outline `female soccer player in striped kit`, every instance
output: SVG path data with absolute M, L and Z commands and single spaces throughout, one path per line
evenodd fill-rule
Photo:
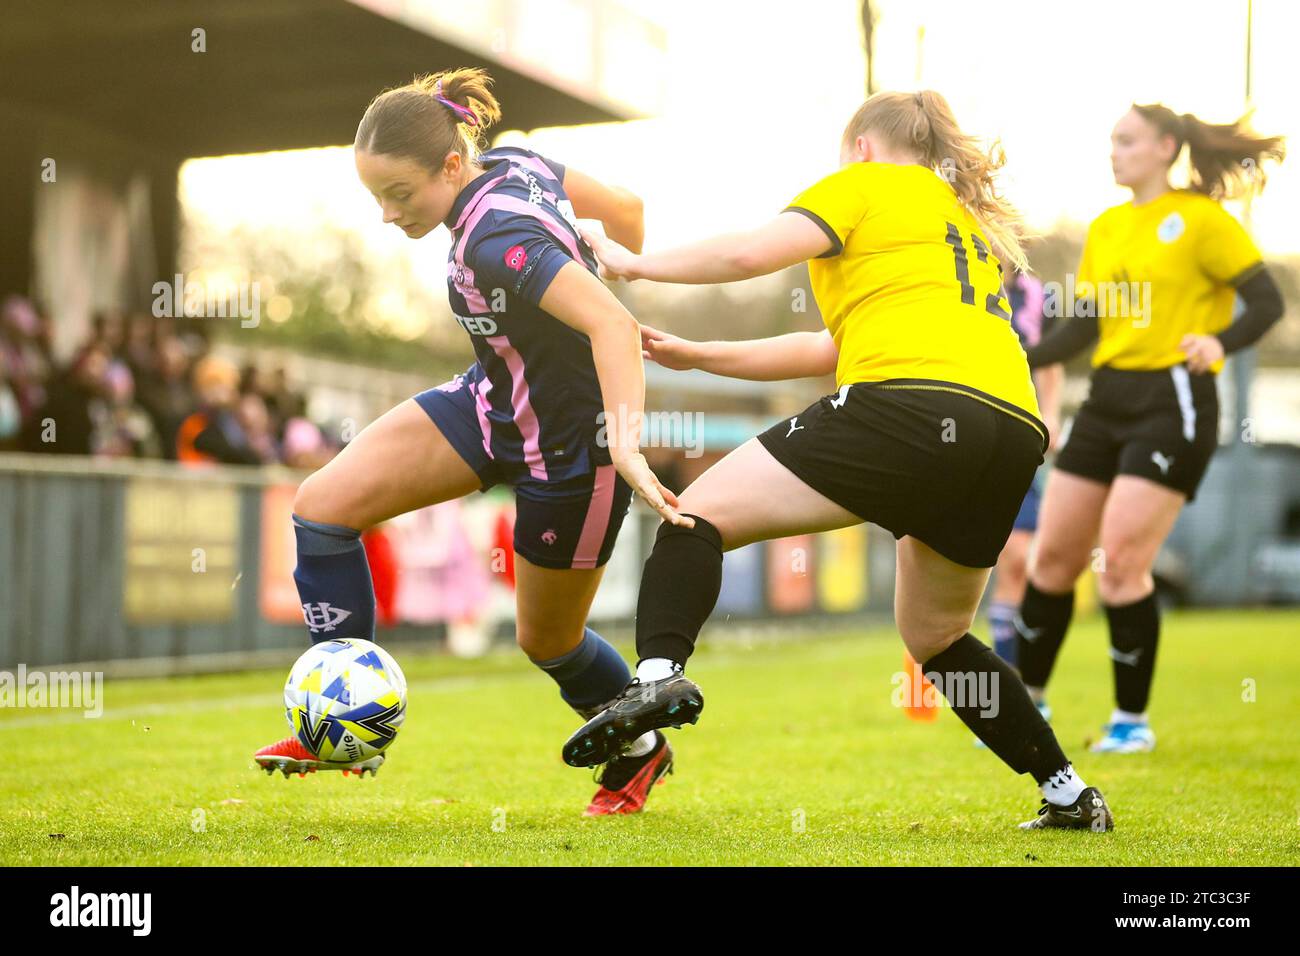
M 638 679 L 614 704 L 574 733 L 561 752 L 572 765 L 593 765 L 647 729 L 696 721 L 704 703 L 699 689 L 682 671 L 719 594 L 723 552 L 759 540 L 875 521 L 898 538 L 895 614 L 904 643 L 974 734 L 1017 773 L 1032 773 L 1044 796 L 1039 816 L 1023 826 L 1110 829 L 1113 820 L 1101 794 L 1079 778 L 1012 668 L 969 632 L 982 593 L 1048 442 L 1022 349 L 1011 327 L 995 247 L 1023 268 L 1017 217 L 994 190 L 993 173 L 1002 164 L 961 131 L 942 96 L 927 92 L 874 94 L 852 117 L 842 139 L 840 169 L 803 192 L 777 217 L 758 229 L 651 255 L 639 255 L 594 236 L 589 238 L 606 275 L 686 283 L 728 282 L 769 273 L 806 261 L 826 329 L 742 342 L 693 342 L 643 327 L 645 351 L 663 365 L 761 381 L 835 373 L 839 390 L 739 447 L 701 476 L 680 497 L 680 510 L 692 525 L 662 524 L 645 568 L 637 612 Z M 995 688 L 983 703 L 963 691 L 972 687 Z
M 634 490 L 670 522 L 678 521 L 674 495 L 657 481 L 638 450 L 635 428 L 645 401 L 638 324 L 596 276 L 596 261 L 578 236 L 576 217 L 599 219 L 609 234 L 638 249 L 644 232 L 639 199 L 527 150 L 503 148 L 480 152 L 483 130 L 501 115 L 485 72 L 471 68 L 430 75 L 380 95 L 367 107 L 354 142 L 357 175 L 379 204 L 384 218 L 416 240 L 444 223 L 452 235 L 446 275 L 452 312 L 471 338 L 477 361 L 453 380 L 408 399 L 365 428 L 336 458 L 304 481 L 295 498 L 293 519 L 299 552 L 295 576 L 312 640 L 374 636 L 374 596 L 359 532 L 393 516 L 504 483 L 514 487 L 517 506 L 515 532 L 518 644 L 533 662 L 555 679 L 566 704 L 588 717 L 624 689 L 632 676 L 623 658 L 584 622 Z M 671 768 L 672 752 L 662 734 L 649 731 L 606 765 L 588 815 L 640 810 L 652 785 Z M 257 753 L 261 766 L 288 772 L 339 767 L 319 762 L 292 737 Z
M 1262 162 L 1283 157 L 1282 138 L 1254 135 L 1244 121 L 1216 126 L 1159 105 L 1133 106 L 1113 128 L 1111 157 L 1115 182 L 1132 190 L 1133 201 L 1108 209 L 1090 225 L 1075 286 L 1085 293 L 1069 319 L 1027 354 L 1032 367 L 1063 361 L 1097 339 L 1090 388 L 1047 483 L 1027 589 L 1017 623 L 1019 667 L 1032 696 L 1040 702 L 1071 619 L 1075 585 L 1100 537 L 1099 591 L 1109 624 L 1116 707 L 1093 749 L 1103 752 L 1149 752 L 1156 740 L 1147 718 L 1160 624 L 1151 569 L 1184 504 L 1192 500 L 1216 446 L 1219 415 L 1215 379 L 1226 355 L 1255 343 L 1283 313 L 1282 299 L 1252 239 L 1218 201 L 1263 184 Z M 1191 168 L 1191 188 L 1172 189 L 1168 172 L 1186 145 Z M 1231 317 L 1237 295 L 1246 308 L 1234 323 Z

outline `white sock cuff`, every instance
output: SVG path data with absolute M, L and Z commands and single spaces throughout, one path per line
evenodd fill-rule
M 1060 806 L 1068 806 L 1074 804 L 1086 786 L 1082 780 L 1074 770 L 1071 763 L 1056 772 L 1039 786 L 1045 799 L 1050 803 Z
M 623 753 L 624 756 L 635 757 L 643 756 L 651 752 L 656 742 L 656 736 L 654 731 L 647 731 L 633 742 Z
M 664 658 L 652 658 L 641 661 L 637 667 L 636 676 L 642 683 L 646 682 L 668 678 L 681 671 L 680 666 L 670 659 Z

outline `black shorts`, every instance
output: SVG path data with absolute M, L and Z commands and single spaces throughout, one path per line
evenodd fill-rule
M 890 531 L 897 539 L 909 534 L 958 564 L 980 568 L 995 566 L 1046 449 L 1045 428 L 1030 414 L 960 385 L 916 380 L 849 384 L 758 436 L 765 448 L 804 483 L 849 511 Z
M 1192 500 L 1217 445 L 1219 413 L 1215 375 L 1189 373 L 1183 364 L 1156 371 L 1127 371 L 1102 366 L 1093 372 L 1088 397 L 1074 419 L 1065 445 L 1057 456 L 1057 469 L 1108 485 L 1118 474 L 1139 476 L 1180 492 Z

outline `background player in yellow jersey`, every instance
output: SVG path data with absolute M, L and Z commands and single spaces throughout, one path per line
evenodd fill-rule
M 682 672 L 720 591 L 723 552 L 755 541 L 873 521 L 894 533 L 897 544 L 896 623 L 908 650 L 978 738 L 1018 773 L 1032 773 L 1045 798 L 1038 817 L 1023 826 L 1110 829 L 1112 818 L 1100 793 L 1080 780 L 1013 669 L 969 632 L 975 610 L 1047 443 L 1023 350 L 1011 326 L 994 247 L 1022 266 L 1017 217 L 995 191 L 992 174 L 1002 164 L 960 130 L 942 96 L 929 92 L 875 94 L 851 118 L 841 144 L 842 168 L 804 191 L 778 217 L 757 229 L 651 255 L 636 255 L 599 236 L 588 237 L 607 275 L 689 283 L 738 281 L 807 261 L 826 332 L 798 332 L 756 341 L 699 343 L 643 328 L 646 354 L 673 369 L 693 367 L 739 378 L 770 380 L 835 373 L 838 390 L 733 451 L 680 495 L 680 511 L 692 524 L 662 524 L 644 571 L 637 613 L 638 677 L 613 705 L 584 725 L 563 747 L 564 759 L 575 767 L 597 764 L 645 730 L 696 721 L 704 703 L 699 689 Z
M 1117 122 L 1112 135 L 1112 164 L 1116 182 L 1133 190 L 1133 201 L 1108 209 L 1090 225 L 1075 286 L 1080 295 L 1073 316 L 1028 353 L 1032 367 L 1062 361 L 1097 339 L 1089 396 L 1079 412 L 1046 486 L 1028 585 L 1018 621 L 1018 658 L 1023 679 L 1039 702 L 1072 615 L 1074 586 L 1099 537 L 1105 566 L 1096 579 L 1109 624 L 1117 706 L 1093 749 L 1106 752 L 1150 751 L 1156 741 L 1146 716 L 1158 643 L 1159 616 L 1151 568 L 1183 505 L 1192 499 L 1217 444 L 1218 408 L 1215 379 L 1225 356 L 1259 339 L 1284 311 L 1281 297 L 1251 238 L 1218 200 L 1262 185 L 1262 161 L 1283 158 L 1282 139 L 1254 135 L 1243 121 L 1215 126 L 1159 105 L 1135 106 Z M 1187 145 L 1191 167 L 1191 188 L 1172 189 L 1168 171 Z M 1234 298 L 1240 295 L 1245 312 L 1233 323 Z

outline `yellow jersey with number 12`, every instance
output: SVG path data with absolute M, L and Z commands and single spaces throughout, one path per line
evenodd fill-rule
M 1024 351 L 1010 322 L 1010 311 L 1001 280 L 1001 268 L 978 221 L 965 208 L 950 185 L 933 170 L 920 166 L 855 161 L 798 194 L 786 209 L 809 217 L 827 233 L 833 248 L 808 263 L 813 293 L 840 354 L 836 372 L 837 385 L 889 382 L 896 387 L 938 388 L 965 393 L 1005 411 L 1045 433 Z

